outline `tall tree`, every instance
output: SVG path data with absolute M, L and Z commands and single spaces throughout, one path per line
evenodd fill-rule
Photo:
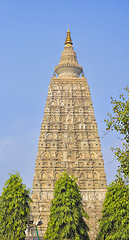
M 113 112 L 114 113 L 108 114 L 108 118 L 109 119 L 105 120 L 107 126 L 106 130 L 109 131 L 115 131 L 119 133 L 121 137 L 122 147 L 116 148 L 113 149 L 116 158 L 120 164 L 119 171 L 120 172 L 121 172 L 128 182 L 129 178 L 129 89 L 128 87 L 124 89 L 126 91 L 125 95 L 123 94 L 120 95 L 118 100 L 113 100 L 115 99 L 111 98 L 111 101 Z
M 108 188 L 103 206 L 102 216 L 100 220 L 100 231 L 97 237 L 97 240 L 129 240 L 129 187 L 128 183 L 129 179 L 129 94 L 129 89 L 126 87 L 127 99 L 125 95 L 121 94 L 118 100 L 111 98 L 111 102 L 113 107 L 113 113 L 108 115 L 108 119 L 104 121 L 106 121 L 107 131 L 114 131 L 118 132 L 121 137 L 122 147 L 113 149 L 115 156 L 120 164 L 118 168 L 118 175 L 116 175 L 116 179 L 110 184 Z
M 82 198 L 80 193 L 79 188 L 74 177 L 69 177 L 67 173 L 65 171 L 60 178 L 57 181 L 55 185 L 54 192 L 54 197 L 51 203 L 50 214 L 50 218 L 47 229 L 45 234 L 44 239 L 51 240 L 73 239 L 78 240 L 87 240 L 89 239 L 88 232 L 89 229 L 84 219 L 84 218 L 88 218 L 88 216 L 85 212 L 82 205 Z
M 3 189 L 2 195 L 0 197 L 0 239 L 3 240 L 23 240 L 25 239 L 25 235 L 26 225 L 27 225 L 30 211 L 30 209 L 29 205 L 31 201 L 31 199 L 29 195 L 30 194 L 30 190 L 25 187 L 27 186 L 23 184 L 20 176 L 18 172 L 14 173 L 16 174 L 11 174 L 9 179 L 7 180 Z
M 103 206 L 102 217 L 100 220 L 100 231 L 97 237 L 97 240 L 128 240 L 129 238 L 129 186 L 125 184 L 124 180 L 120 177 L 117 176 L 116 180 L 109 185 L 104 202 Z

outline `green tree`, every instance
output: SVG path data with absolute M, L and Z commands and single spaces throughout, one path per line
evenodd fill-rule
M 97 240 L 128 240 L 129 238 L 129 186 L 124 184 L 126 183 L 124 181 L 121 177 L 117 177 L 116 180 L 109 185 L 108 190 L 106 194 L 103 206 L 102 217 L 100 220 L 100 231 L 97 237 Z
M 88 216 L 84 211 L 82 204 L 82 198 L 80 193 L 79 188 L 74 177 L 69 177 L 67 173 L 65 171 L 60 178 L 59 178 L 55 184 L 54 193 L 54 197 L 51 203 L 50 214 L 50 218 L 47 229 L 45 234 L 44 239 L 51 240 L 73 239 L 78 240 L 84 240 L 82 239 L 88 240 L 89 238 L 88 233 L 87 233 L 89 229 L 85 221 L 84 222 L 84 218 L 88 218 Z
M 119 172 L 121 172 L 128 182 L 129 178 L 129 89 L 128 87 L 124 90 L 126 91 L 125 95 L 123 94 L 120 95 L 118 100 L 113 100 L 115 99 L 111 98 L 111 102 L 113 110 L 113 113 L 109 114 L 108 113 L 108 118 L 109 119 L 105 120 L 107 126 L 106 130 L 109 131 L 115 131 L 119 133 L 122 138 L 121 140 L 122 142 L 122 147 L 120 148 L 113 148 L 114 154 L 115 152 L 115 156 L 119 163 L 120 163 Z
M 0 197 L 0 239 L 3 240 L 24 240 L 25 238 L 25 234 L 26 226 L 28 221 L 30 210 L 29 203 L 30 205 L 31 199 L 29 195 L 31 190 L 27 189 L 26 190 L 26 185 L 23 184 L 20 176 L 18 172 L 14 173 L 16 174 L 10 174 L 10 178 L 7 180 L 3 189 L 2 195 Z
M 127 100 L 125 95 L 121 94 L 118 101 L 111 98 L 111 102 L 113 107 L 113 114 L 108 114 L 108 118 L 109 119 L 105 120 L 107 126 L 106 131 L 114 131 L 118 132 L 121 137 L 122 144 L 122 148 L 116 148 L 112 149 L 114 152 L 116 158 L 120 164 L 118 168 L 118 175 L 116 175 L 116 179 L 109 185 L 104 202 L 103 207 L 102 216 L 100 220 L 100 231 L 97 237 L 97 240 L 125 240 L 129 239 L 129 187 L 128 183 L 129 179 L 129 94 L 129 89 L 126 87 Z

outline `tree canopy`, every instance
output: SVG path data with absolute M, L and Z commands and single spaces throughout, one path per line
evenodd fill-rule
M 84 218 L 88 218 L 88 216 L 85 212 L 82 205 L 82 198 L 80 193 L 79 188 L 74 177 L 72 175 L 71 177 L 65 172 L 64 172 L 55 184 L 54 193 L 54 197 L 51 203 L 50 214 L 50 219 L 48 223 L 48 225 L 44 238 L 44 240 L 60 240 L 64 239 L 87 240 L 89 239 L 88 232 L 89 229 L 84 219 Z
M 30 210 L 29 203 L 30 205 L 31 199 L 29 195 L 31 191 L 25 187 L 27 186 L 23 184 L 20 176 L 18 172 L 14 173 L 16 174 L 10 174 L 10 177 L 5 183 L 2 194 L 0 197 L 0 239 L 3 240 L 24 240 L 25 238 L 25 232 L 28 221 Z
M 117 148 L 113 149 L 115 156 L 120 164 L 118 168 L 118 173 L 115 180 L 109 185 L 104 202 L 103 207 L 102 216 L 100 220 L 100 231 L 97 237 L 97 240 L 129 240 L 129 187 L 128 183 L 129 179 L 129 97 L 129 89 L 126 87 L 127 99 L 122 93 L 119 97 L 119 100 L 115 100 L 111 97 L 111 101 L 113 108 L 113 113 L 108 115 L 108 119 L 104 121 L 106 121 L 107 131 L 115 131 L 119 133 L 122 138 L 122 147 Z
M 124 181 L 121 177 L 117 177 L 116 180 L 111 183 L 108 188 L 104 202 L 103 206 L 102 217 L 100 220 L 100 231 L 97 237 L 97 240 L 128 240 L 129 238 L 129 186 L 124 184 L 126 183 Z
M 113 111 L 111 114 L 108 114 L 108 118 L 109 119 L 105 120 L 107 126 L 106 130 L 109 131 L 115 131 L 119 133 L 121 137 L 122 147 L 114 148 L 113 150 L 115 154 L 115 156 L 119 163 L 120 163 L 119 172 L 121 172 L 128 182 L 129 178 L 129 88 L 127 88 L 129 87 L 125 88 L 125 95 L 123 94 L 120 95 L 118 100 L 113 100 L 115 99 L 111 98 L 111 102 Z

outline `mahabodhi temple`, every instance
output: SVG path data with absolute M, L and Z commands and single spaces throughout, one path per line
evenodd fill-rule
M 39 238 L 42 239 L 47 227 L 49 216 L 50 201 L 53 197 L 53 191 L 54 185 L 59 176 L 62 172 L 67 171 L 69 175 L 73 175 L 78 179 L 77 182 L 80 187 L 84 208 L 89 216 L 88 225 L 90 229 L 89 235 L 91 240 L 95 240 L 98 230 L 98 219 L 100 218 L 102 209 L 103 202 L 107 188 L 106 178 L 104 168 L 104 163 L 101 152 L 100 138 L 99 137 L 89 87 L 87 82 L 87 78 L 84 77 L 83 68 L 78 63 L 75 51 L 73 49 L 73 45 L 69 30 L 68 28 L 64 49 L 61 55 L 60 63 L 55 68 L 54 74 L 51 80 L 49 87 L 47 99 L 44 111 L 44 115 L 39 138 L 38 152 L 35 167 L 35 171 L 33 183 L 33 189 L 32 198 L 33 202 L 31 206 L 31 215 L 35 225 L 38 220 L 40 220 L 44 223 L 38 227 Z M 26 239 L 36 239 L 36 232 L 34 227 L 30 227 L 26 234 Z

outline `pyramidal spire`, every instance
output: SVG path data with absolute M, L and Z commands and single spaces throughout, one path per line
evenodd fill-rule
M 67 44 L 73 45 L 70 33 L 69 28 L 68 26 L 67 37 L 66 35 L 65 45 L 69 45 Z

